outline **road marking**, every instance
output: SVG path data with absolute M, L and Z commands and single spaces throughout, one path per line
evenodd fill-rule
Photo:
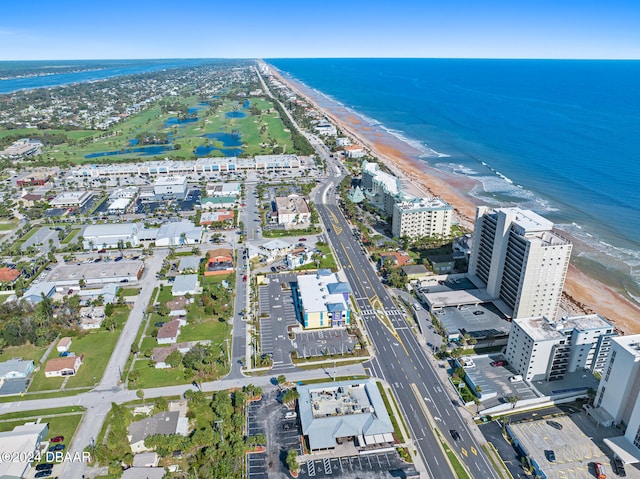
M 478 452 L 475 447 L 471 446 L 471 448 L 470 449 L 473 454 L 477 456 L 478 454 Z

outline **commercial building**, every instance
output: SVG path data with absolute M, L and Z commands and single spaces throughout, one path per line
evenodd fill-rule
M 228 197 L 230 196 L 235 197 L 240 195 L 241 187 L 240 183 L 229 182 L 231 183 L 222 183 L 208 184 L 206 187 L 206 196 L 211 197 L 217 197 L 219 196 Z
M 83 238 L 83 246 L 85 250 L 104 249 L 112 249 L 130 247 L 137 247 L 140 243 L 138 236 L 138 226 L 134 223 L 110 223 L 108 224 L 99 224 L 87 226 L 82 234 Z M 127 202 L 127 199 L 121 200 Z
M 453 213 L 453 207 L 439 198 L 435 197 L 431 198 L 414 198 L 396 202 L 393 209 L 392 228 L 393 237 L 398 237 L 407 236 L 413 238 L 425 236 L 436 237 L 448 237 L 451 233 L 451 225 Z
M 204 272 L 204 276 L 208 276 L 224 274 L 231 274 L 234 270 L 234 255 L 233 250 L 226 248 L 217 248 L 219 249 L 211 250 L 208 253 L 207 264 Z
M 49 274 L 48 279 L 54 283 L 56 288 L 76 287 L 83 283 L 86 285 L 106 285 L 110 283 L 136 283 L 142 274 L 144 267 L 143 261 L 139 260 L 123 260 L 118 262 L 104 262 L 106 261 L 83 263 L 78 264 L 74 263 L 59 264 Z
M 513 319 L 505 356 L 512 368 L 527 381 L 550 381 L 562 379 L 566 373 L 584 370 L 601 373 L 611 346 L 612 338 L 616 335 L 613 325 L 599 315 L 591 314 L 553 320 L 545 317 L 525 318 Z
M 505 308 L 505 313 L 515 318 L 544 316 L 554 320 L 558 310 L 570 257 L 572 246 L 570 242 L 552 231 L 553 223 L 530 211 L 517 208 L 501 208 L 493 210 L 487 207 L 477 207 L 474 240 L 469 265 L 469 278 L 477 285 L 485 286 L 490 295 L 501 300 L 496 306 Z
M 300 314 L 301 323 L 305 329 L 312 329 L 349 326 L 350 322 L 349 295 L 351 288 L 346 280 L 342 281 L 337 273 L 333 273 L 329 270 L 320 270 L 315 274 L 298 275 L 297 282 L 292 288 L 295 303 Z
M 351 443 L 360 450 L 375 449 L 393 446 L 394 441 L 393 434 L 394 429 L 375 381 L 368 379 L 363 381 L 344 381 L 301 386 L 296 387 L 299 394 L 298 407 L 302 432 L 307 438 L 311 451 L 334 449 L 340 444 Z
M 74 169 L 71 174 L 75 177 L 83 178 L 90 177 L 94 178 L 105 177 L 141 176 L 145 177 L 152 176 L 177 176 L 195 174 L 208 175 L 223 172 L 232 172 L 248 170 L 279 170 L 296 169 L 301 167 L 301 161 L 296 155 L 290 154 L 280 155 L 258 155 L 254 158 L 238 158 L 234 157 L 218 158 L 200 158 L 196 160 L 178 161 L 167 160 L 163 161 L 154 161 L 135 163 L 82 165 Z
M 49 431 L 48 423 L 28 423 L 14 427 L 12 431 L 0 432 L 0 451 L 11 460 L 4 460 L 0 461 L 0 477 L 4 479 L 20 479 L 26 476 L 32 464 L 32 460 L 41 449 Z
M 184 221 L 172 222 L 161 226 L 158 231 L 155 240 L 156 246 L 173 246 L 196 245 L 200 243 L 202 235 L 202 228 L 198 226 L 197 228 L 191 221 L 183 220 Z
M 158 197 L 164 199 L 175 199 L 182 200 L 186 197 L 188 188 L 187 180 L 187 176 L 161 176 L 156 179 L 154 183 L 154 194 Z
M 273 215 L 276 218 L 277 224 L 285 226 L 294 226 L 298 227 L 301 225 L 308 224 L 311 218 L 311 214 L 309 206 L 305 198 L 298 195 L 292 194 L 285 197 L 276 197 L 274 202 L 275 204 L 275 211 Z
M 640 335 L 631 335 L 611 338 L 611 348 L 594 401 L 595 411 L 590 411 L 592 416 L 602 422 L 609 421 L 605 425 L 615 424 L 625 431 L 624 436 L 607 439 L 603 440 L 623 461 L 635 463 L 640 461 Z
M 22 298 L 23 299 L 32 303 L 36 304 L 42 301 L 43 296 L 46 298 L 51 298 L 56 291 L 56 286 L 54 282 L 49 281 L 45 281 L 29 287 Z
M 348 158 L 355 159 L 363 157 L 365 154 L 365 152 L 362 146 L 358 145 L 348 145 L 344 147 L 344 150 Z
M 68 191 L 60 194 L 52 200 L 49 203 L 51 207 L 60 208 L 81 208 L 85 206 L 93 196 L 93 192 L 89 191 Z
M 128 198 L 117 198 L 110 203 L 106 211 L 110 214 L 121 214 L 125 213 L 132 200 Z
M 223 210 L 221 211 L 203 212 L 201 215 L 199 224 L 202 226 L 219 227 L 225 226 L 228 227 L 233 224 L 235 216 L 234 211 Z
M 3 150 L 0 150 L 0 157 L 15 159 L 28 157 L 40 154 L 44 145 L 41 141 L 24 138 L 16 141 L 14 143 Z
M 49 181 L 51 177 L 48 172 L 37 172 L 31 172 L 17 179 L 16 182 L 17 186 L 21 187 L 26 186 L 40 186 L 44 185 Z

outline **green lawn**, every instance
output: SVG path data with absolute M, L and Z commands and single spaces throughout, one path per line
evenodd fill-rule
M 39 361 L 46 350 L 46 346 L 44 347 L 37 347 L 30 344 L 18 346 L 10 346 L 5 348 L 0 355 L 0 362 L 16 357 L 21 358 L 28 360 L 30 359 L 37 363 Z
M 126 306 L 116 307 L 113 314 L 118 324 L 118 328 L 114 331 L 100 330 L 86 332 L 72 338 L 71 351 L 78 355 L 84 355 L 83 363 L 75 376 L 69 378 L 66 387 L 70 388 L 92 386 L 99 382 L 103 374 L 107 364 L 118 340 L 121 329 L 129 314 L 129 310 Z M 44 367 L 34 376 L 29 392 L 56 389 L 60 388 L 64 378 L 45 378 L 44 373 Z M 52 355 L 50 359 L 56 356 Z
M 140 293 L 140 288 L 124 288 L 120 290 L 122 295 L 123 296 L 128 297 L 132 296 L 136 296 Z
M 165 304 L 173 299 L 171 286 L 162 286 L 157 298 L 158 303 L 163 304 Z
M 223 282 L 221 281 L 226 281 L 230 283 L 230 287 L 235 287 L 235 281 L 234 277 L 235 273 L 232 273 L 223 275 L 203 276 L 202 279 L 202 285 L 213 284 L 218 284 Z
M 134 370 L 140 371 L 140 378 L 133 386 L 130 382 L 129 387 L 132 388 L 139 389 L 159 387 L 189 383 L 191 380 L 184 378 L 184 369 L 182 366 L 172 369 L 156 369 L 148 365 L 148 361 L 140 360 L 135 363 Z
M 228 323 L 209 318 L 200 321 L 196 320 L 189 321 L 187 325 L 182 327 L 178 339 L 179 342 L 202 340 L 206 339 L 211 341 L 213 345 L 219 344 L 229 337 L 231 327 Z
M 58 416 L 41 416 L 41 422 L 49 423 L 49 431 L 47 439 L 60 435 L 65 437 L 63 444 L 69 445 L 83 414 L 79 412 L 80 413 Z M 12 421 L 2 422 L 0 417 L 0 432 L 12 431 L 14 427 L 24 424 L 27 422 L 33 422 L 33 419 L 24 420 L 26 419 Z
M 70 232 L 62 241 L 63 244 L 67 244 L 71 243 L 74 238 L 76 237 L 80 230 L 80 228 L 72 228 Z
M 0 231 L 8 231 L 14 229 L 18 223 L 17 219 L 16 221 L 6 222 L 0 222 Z

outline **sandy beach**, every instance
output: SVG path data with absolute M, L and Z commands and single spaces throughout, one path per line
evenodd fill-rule
M 372 127 L 352 112 L 338 106 L 327 104 L 302 85 L 289 81 L 272 68 L 273 73 L 299 95 L 303 97 L 344 132 L 370 151 L 372 155 L 379 158 L 390 170 L 404 181 L 410 181 L 429 194 L 440 197 L 453 206 L 457 217 L 462 226 L 472 230 L 477 205 L 467 193 L 476 184 L 472 179 L 461 177 L 443 176 L 438 171 L 415 159 L 423 153 L 398 139 L 389 133 L 379 128 Z M 617 329 L 625 334 L 640 334 L 640 307 L 610 287 L 570 265 L 564 289 L 564 308 L 573 312 L 597 313 L 609 319 Z

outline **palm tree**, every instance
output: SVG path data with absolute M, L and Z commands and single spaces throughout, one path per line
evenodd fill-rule
M 517 403 L 521 398 L 517 395 L 513 395 L 513 396 L 508 397 L 508 401 L 512 404 L 512 409 L 514 409 L 515 408 Z

